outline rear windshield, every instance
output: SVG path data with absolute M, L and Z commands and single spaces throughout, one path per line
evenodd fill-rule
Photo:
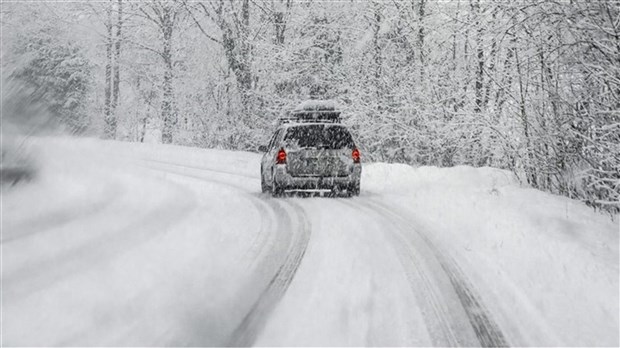
M 337 125 L 326 125 L 319 124 L 315 125 L 308 125 L 292 127 L 287 130 L 284 141 L 288 147 L 297 148 L 335 149 L 350 148 L 355 148 L 351 135 L 345 127 Z

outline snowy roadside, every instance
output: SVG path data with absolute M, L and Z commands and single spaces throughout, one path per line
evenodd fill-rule
M 169 175 L 151 173 L 133 161 L 119 157 L 137 152 L 130 144 L 104 142 L 91 139 L 40 139 L 35 143 L 41 172 L 31 183 L 2 192 L 2 285 L 3 345 L 87 345 L 153 346 L 160 345 L 222 345 L 247 305 L 237 299 L 250 296 L 242 292 L 248 269 L 244 256 L 256 236 L 261 219 L 248 201 L 235 196 L 226 187 Z
M 618 216 L 612 221 L 609 215 L 598 213 L 580 202 L 521 186 L 510 172 L 491 168 L 456 167 L 452 168 L 421 167 L 417 168 L 403 165 L 369 164 L 364 169 L 363 186 L 369 198 L 380 200 L 409 218 L 414 227 L 424 233 L 456 258 L 485 294 L 491 294 L 496 313 L 504 313 L 510 317 L 496 318 L 512 329 L 514 341 L 535 345 L 606 345 L 617 346 L 619 342 L 618 332 L 619 294 L 619 233 Z

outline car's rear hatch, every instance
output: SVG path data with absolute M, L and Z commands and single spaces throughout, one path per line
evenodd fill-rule
M 352 160 L 342 150 L 312 149 L 299 149 L 301 150 L 289 151 L 287 158 L 288 162 L 287 172 L 293 176 L 310 176 L 335 177 L 346 176 L 350 174 L 350 167 Z
M 289 128 L 285 137 L 287 156 L 287 172 L 293 176 L 340 177 L 350 175 L 352 163 L 351 151 L 355 146 L 351 136 L 347 129 L 341 125 L 317 124 L 307 124 Z

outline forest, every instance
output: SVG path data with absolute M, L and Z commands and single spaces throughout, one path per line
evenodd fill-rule
M 620 5 L 617 1 L 541 0 L 499 1 L 463 0 L 392 0 L 346 1 L 278 0 L 144 1 L 112 0 L 95 2 L 23 1 L 2 2 L 2 131 L 29 135 L 61 129 L 72 134 L 135 142 L 158 142 L 198 147 L 254 151 L 272 135 L 275 120 L 306 99 L 334 99 L 343 111 L 343 122 L 352 130 L 365 162 L 391 162 L 444 167 L 461 165 L 493 167 L 512 170 L 521 182 L 536 188 L 575 199 L 612 214 L 620 213 Z

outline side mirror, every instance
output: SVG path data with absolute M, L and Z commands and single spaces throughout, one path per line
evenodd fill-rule
M 261 152 L 267 152 L 268 148 L 267 150 L 267 146 L 263 145 L 259 145 L 261 146 L 258 146 L 258 151 Z

